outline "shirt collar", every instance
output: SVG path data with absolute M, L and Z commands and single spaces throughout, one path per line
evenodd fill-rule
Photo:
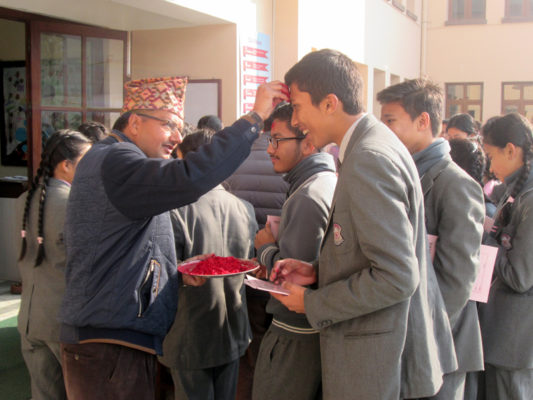
M 362 113 L 360 117 L 349 127 L 343 138 L 339 147 L 339 149 L 338 158 L 341 163 L 344 161 L 344 157 L 346 149 L 356 127 L 366 114 L 367 113 Z

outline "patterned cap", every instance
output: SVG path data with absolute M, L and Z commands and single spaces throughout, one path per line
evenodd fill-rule
M 135 110 L 166 110 L 174 113 L 182 120 L 184 120 L 184 112 L 185 94 L 188 77 L 166 77 L 164 78 L 150 78 L 130 81 L 125 84 L 126 94 L 122 111 L 125 112 Z

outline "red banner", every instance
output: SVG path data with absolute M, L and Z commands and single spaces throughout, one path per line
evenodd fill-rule
M 243 61 L 243 69 L 244 71 L 249 70 L 263 71 L 268 72 L 267 68 L 269 64 L 250 61 Z
M 244 99 L 251 98 L 255 98 L 257 90 L 255 89 L 244 89 L 243 92 L 243 97 Z
M 247 83 L 252 83 L 263 84 L 267 82 L 268 78 L 269 77 L 266 77 L 250 75 L 245 74 L 243 77 L 244 82 L 245 86 Z
M 245 57 L 249 55 L 257 57 L 268 58 L 267 54 L 268 52 L 267 50 L 263 50 L 255 48 L 248 46 L 244 46 L 243 49 L 243 56 Z

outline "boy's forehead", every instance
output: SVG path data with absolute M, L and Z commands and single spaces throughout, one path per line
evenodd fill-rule
M 274 135 L 280 135 L 284 133 L 290 132 L 287 122 L 279 119 L 274 119 L 271 126 L 271 136 Z

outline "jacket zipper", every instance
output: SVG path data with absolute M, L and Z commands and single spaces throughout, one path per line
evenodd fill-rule
M 142 317 L 142 305 L 141 292 L 147 282 L 149 278 L 152 274 L 154 270 L 154 260 L 151 260 L 149 269 L 141 285 L 140 285 L 138 297 L 139 297 L 139 299 L 138 317 Z

